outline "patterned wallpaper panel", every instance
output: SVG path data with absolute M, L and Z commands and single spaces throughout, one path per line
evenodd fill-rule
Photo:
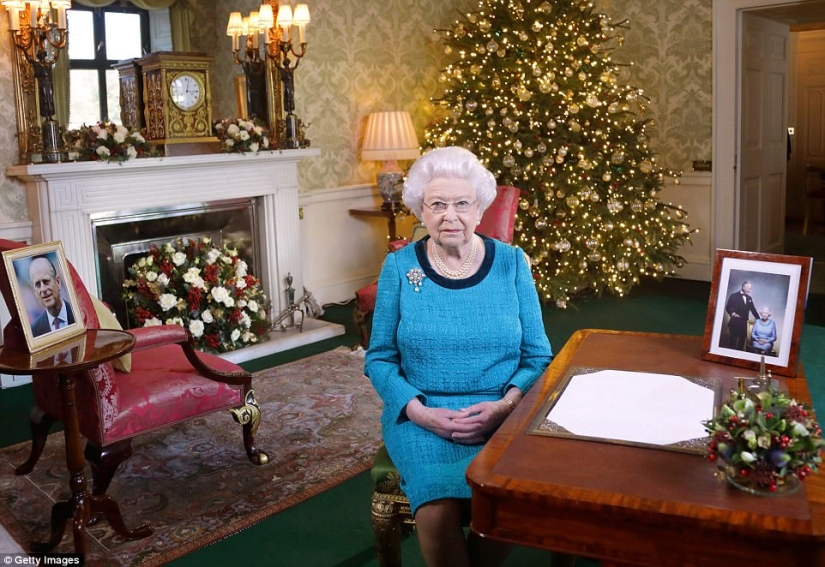
M 626 19 L 630 29 L 624 31 L 625 44 L 613 54 L 614 62 L 633 63 L 628 69 L 627 82 L 644 89 L 651 101 L 648 113 L 657 122 L 651 144 L 658 155 L 659 164 L 676 170 L 689 171 L 693 160 L 711 160 L 712 136 L 712 0 L 658 0 L 654 3 L 635 0 L 597 0 L 595 5 L 616 23 Z
M 477 6 L 477 0 L 309 0 L 312 22 L 307 29 L 308 50 L 295 74 L 296 114 L 307 124 L 306 135 L 323 154 L 301 164 L 299 185 L 306 190 L 372 182 L 380 164 L 360 161 L 359 151 L 367 114 L 378 110 L 409 110 L 420 136 L 435 111 L 428 100 L 439 93 L 438 72 L 449 61 L 432 29 L 449 27 L 459 14 Z M 616 20 L 630 19 L 625 45 L 613 55 L 615 61 L 635 63 L 627 79 L 651 97 L 650 112 L 658 125 L 652 142 L 663 166 L 687 171 L 693 159 L 710 159 L 711 137 L 711 0 L 596 0 L 596 6 Z M 233 79 L 242 70 L 231 62 L 231 40 L 224 34 L 230 11 L 246 13 L 260 6 L 260 0 L 217 0 L 213 2 L 194 2 L 193 50 L 213 54 L 213 90 L 215 118 L 235 116 Z M 0 41 L 0 109 L 8 123 L 0 125 L 0 161 L 4 166 L 16 160 L 15 127 L 10 123 L 14 110 L 8 42 Z M 27 220 L 28 216 L 22 185 L 0 174 L 0 222 Z M 0 13 L 0 33 L 7 37 L 7 17 Z

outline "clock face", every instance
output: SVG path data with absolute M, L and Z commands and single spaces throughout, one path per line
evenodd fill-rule
M 194 75 L 187 73 L 181 73 L 170 83 L 170 93 L 172 102 L 183 110 L 190 110 L 198 106 L 202 100 L 203 96 L 203 90 L 199 81 Z

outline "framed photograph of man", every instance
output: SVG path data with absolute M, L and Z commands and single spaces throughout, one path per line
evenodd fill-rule
M 10 283 L 14 302 L 29 351 L 33 353 L 54 345 L 64 340 L 82 333 L 84 329 L 83 319 L 80 315 L 77 298 L 61 243 L 51 242 L 3 252 L 3 259 Z
M 796 376 L 799 346 L 813 258 L 717 249 L 703 343 L 703 359 L 754 369 L 758 369 L 763 356 L 767 368 L 773 373 L 785 376 Z

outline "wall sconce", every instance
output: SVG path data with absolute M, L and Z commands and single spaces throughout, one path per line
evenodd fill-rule
M 262 4 L 257 12 L 251 12 L 248 18 L 243 18 L 240 12 L 231 12 L 226 32 L 232 39 L 233 60 L 238 64 L 244 65 L 244 70 L 247 75 L 247 88 L 250 89 L 248 68 L 253 69 L 266 58 L 277 71 L 277 76 L 282 87 L 282 107 L 285 117 L 281 120 L 277 111 L 273 126 L 280 148 L 296 148 L 309 146 L 309 141 L 304 138 L 302 121 L 295 115 L 294 73 L 306 51 L 306 26 L 311 22 L 307 4 L 298 4 L 293 11 L 290 5 L 279 5 L 277 0 L 271 0 Z M 299 46 L 297 50 L 290 36 L 290 30 L 293 26 L 297 28 Z M 244 54 L 239 56 L 241 35 L 246 38 Z M 257 34 L 263 34 L 263 55 L 259 54 L 261 41 Z M 248 94 L 247 100 L 251 110 L 252 100 Z
M 361 153 L 362 160 L 383 161 L 383 166 L 377 176 L 378 189 L 383 201 L 382 210 L 396 210 L 401 207 L 402 182 L 404 174 L 396 160 L 416 159 L 420 154 L 417 137 L 410 114 L 405 111 L 371 113 L 368 117 Z
M 61 49 L 66 46 L 67 34 L 67 23 L 66 10 L 71 9 L 71 0 L 2 0 L 2 4 L 9 14 L 9 28 L 15 46 L 23 56 L 22 60 L 16 59 L 20 76 L 29 78 L 33 75 L 37 82 L 37 95 L 39 114 L 42 119 L 41 128 L 42 140 L 41 157 L 46 162 L 60 162 L 63 156 L 59 123 L 54 120 L 55 108 L 53 76 L 53 68 Z

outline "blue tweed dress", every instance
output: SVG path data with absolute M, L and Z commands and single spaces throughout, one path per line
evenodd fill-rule
M 426 252 L 428 237 L 387 256 L 378 281 L 378 291 L 369 348 L 366 354 L 365 372 L 383 401 L 382 426 L 385 445 L 402 478 L 402 488 L 410 501 L 413 513 L 424 503 L 441 498 L 470 498 L 470 489 L 465 479 L 466 468 L 483 446 L 458 444 L 441 438 L 410 421 L 404 411 L 407 403 L 416 396 L 428 407 L 444 407 L 457 410 L 478 402 L 499 400 L 510 386 L 517 386 L 525 393 L 548 366 L 552 356 L 551 347 L 545 333 L 535 285 L 522 250 L 483 236 L 486 257 L 477 273 L 467 279 L 453 280 L 442 277 L 429 264 Z M 416 289 L 416 270 L 424 275 Z

